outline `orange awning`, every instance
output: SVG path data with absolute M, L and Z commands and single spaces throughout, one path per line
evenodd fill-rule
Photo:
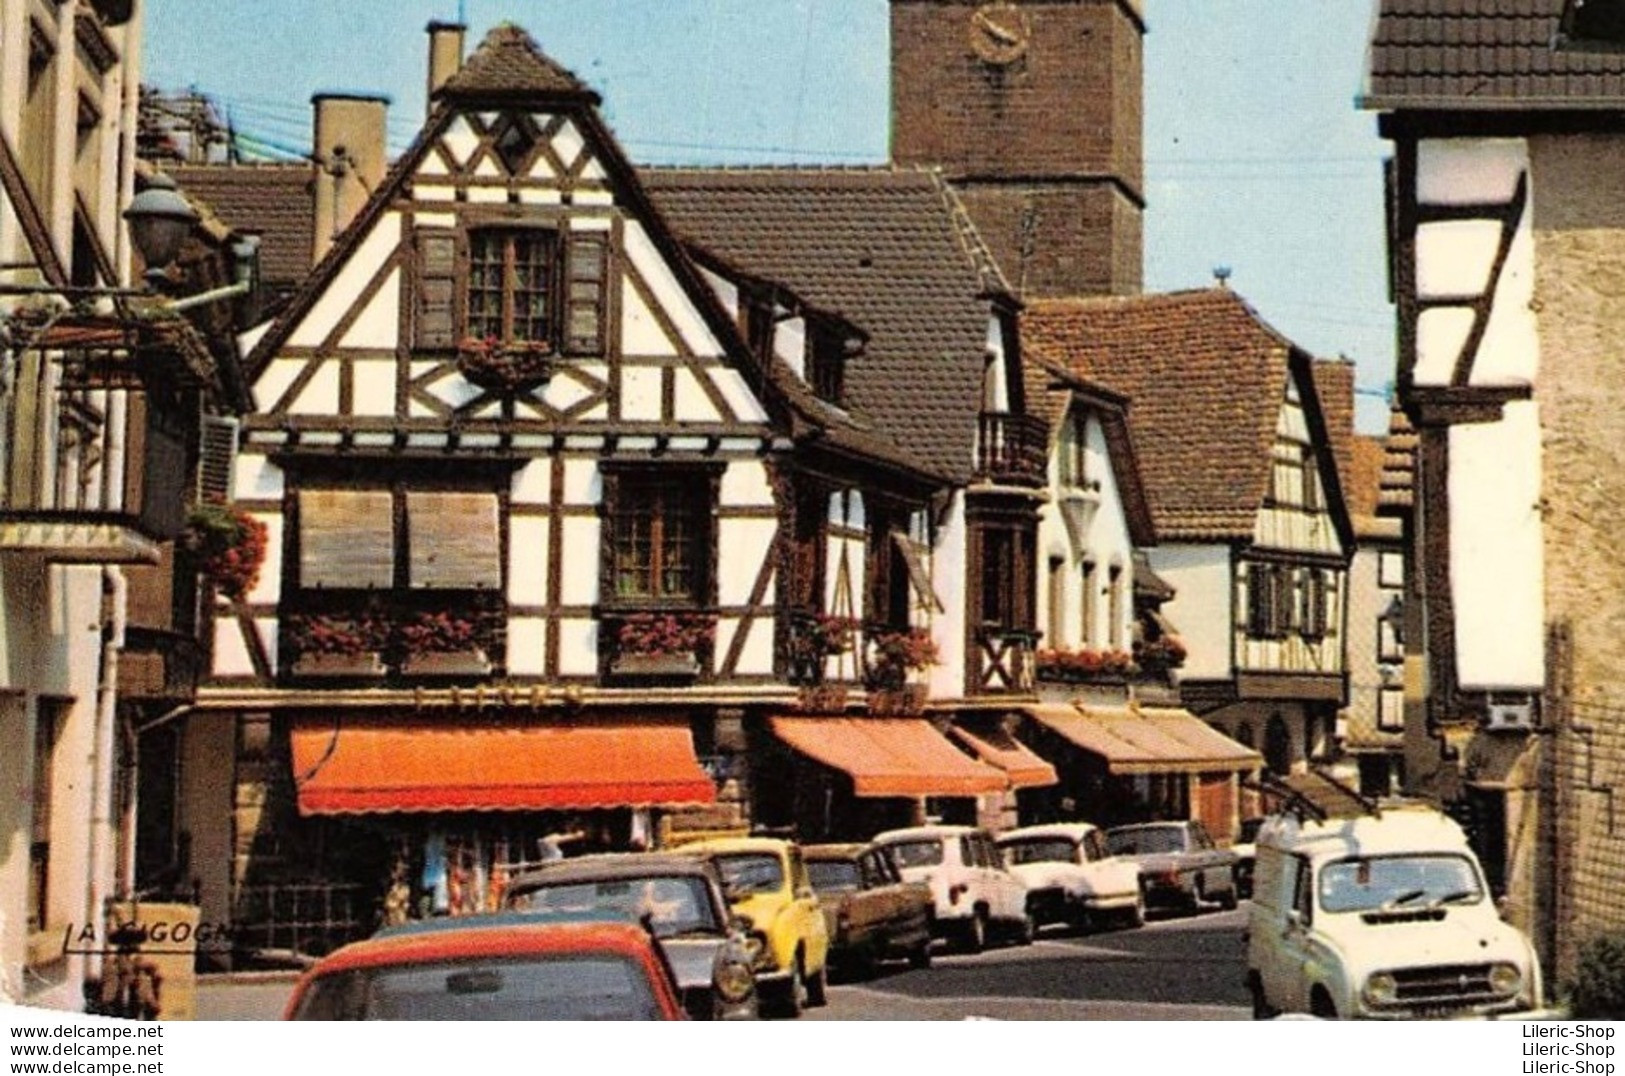
M 1005 790 L 1009 784 L 1003 771 L 965 756 L 924 718 L 772 717 L 774 734 L 794 749 L 824 764 L 851 775 L 858 797 L 972 796 Z
M 1012 788 L 1033 788 L 1053 786 L 1058 783 L 1058 777 L 1052 765 L 1037 755 L 1003 729 L 975 733 L 956 725 L 949 728 L 949 734 L 974 752 L 983 761 L 1006 772 Z
M 1263 764 L 1260 754 L 1224 735 L 1184 709 L 1127 707 L 1098 707 L 1079 704 L 1053 704 L 1026 708 L 1028 715 L 1083 750 L 1103 758 L 1112 774 L 1183 773 L 1255 770 Z
M 292 770 L 302 814 L 533 810 L 714 804 L 715 786 L 697 762 L 688 725 L 647 722 L 535 726 L 436 722 L 368 715 L 297 720 L 292 731 Z

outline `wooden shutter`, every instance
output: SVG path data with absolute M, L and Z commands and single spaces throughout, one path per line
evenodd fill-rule
M 406 497 L 409 544 L 409 584 L 416 588 L 449 589 L 496 589 L 502 585 L 498 499 L 494 493 L 444 492 L 410 492 Z
M 301 490 L 299 494 L 300 584 L 307 588 L 381 589 L 394 586 L 394 526 L 393 495 L 388 491 L 330 490 Z
M 417 235 L 417 287 L 414 343 L 416 347 L 442 349 L 455 347 L 458 341 L 456 324 L 458 247 L 457 233 L 444 230 L 421 231 Z
M 234 468 L 238 444 L 239 421 L 235 418 L 226 416 L 205 415 L 202 422 L 197 483 L 198 501 L 205 503 L 227 503 L 232 500 L 234 489 Z
M 604 236 L 598 232 L 570 235 L 566 260 L 567 286 L 562 290 L 564 306 L 564 349 L 568 354 L 597 355 L 604 352 L 605 297 L 607 292 L 608 266 L 608 247 Z

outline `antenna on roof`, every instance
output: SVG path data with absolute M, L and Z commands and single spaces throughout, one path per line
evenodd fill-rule
M 1219 287 L 1226 288 L 1228 280 L 1232 274 L 1232 270 L 1230 266 L 1226 265 L 1217 265 L 1212 270 L 1213 276 Z

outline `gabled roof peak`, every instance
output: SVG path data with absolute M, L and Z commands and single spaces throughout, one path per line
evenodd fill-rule
M 434 98 L 453 100 L 565 96 L 583 98 L 595 105 L 599 102 L 598 96 L 570 72 L 547 56 L 528 32 L 512 22 L 502 22 L 491 30 L 462 67 L 435 92 Z

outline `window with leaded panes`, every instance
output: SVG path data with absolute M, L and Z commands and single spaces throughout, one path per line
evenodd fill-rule
M 469 232 L 469 267 L 466 290 L 467 335 L 477 339 L 552 344 L 556 305 L 557 247 L 554 232 L 535 229 L 482 229 Z
M 617 479 L 612 524 L 612 583 L 617 601 L 704 603 L 706 571 L 709 561 L 711 522 L 709 482 L 702 476 L 683 476 L 651 472 L 619 475 Z

